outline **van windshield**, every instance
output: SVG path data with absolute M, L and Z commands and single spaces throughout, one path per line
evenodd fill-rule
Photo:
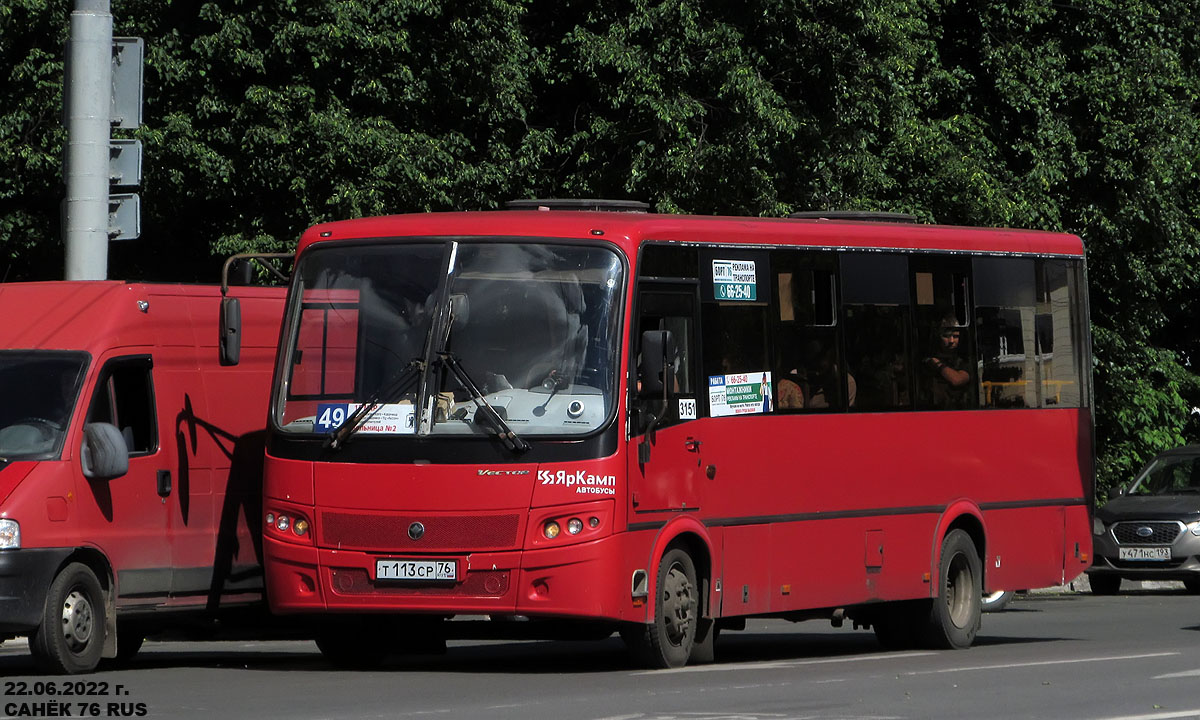
M 274 418 L 283 432 L 330 434 L 349 418 L 356 425 L 335 435 L 338 441 L 353 434 L 494 436 L 506 434 L 552 436 L 587 434 L 602 427 L 615 406 L 616 362 L 623 266 L 618 254 L 606 247 L 535 242 L 431 240 L 314 247 L 299 262 L 289 311 Z
M 0 395 L 4 400 L 0 405 L 0 458 L 10 461 L 51 459 L 60 455 L 88 362 L 88 354 L 81 352 L 36 351 L 0 351 Z
M 1131 495 L 1163 495 L 1200 493 L 1200 455 L 1164 455 L 1154 459 L 1127 491 Z

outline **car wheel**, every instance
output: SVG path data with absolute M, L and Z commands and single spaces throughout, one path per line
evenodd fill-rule
M 989 593 L 983 595 L 981 608 L 982 612 L 988 613 L 999 612 L 1005 609 L 1013 597 L 1015 593 L 1014 591 L 1001 591 Z

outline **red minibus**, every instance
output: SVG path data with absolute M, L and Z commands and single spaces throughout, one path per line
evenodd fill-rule
M 320 649 L 335 663 L 370 664 L 397 648 L 463 633 L 450 618 L 483 616 L 534 635 L 565 626 L 619 632 L 639 662 L 658 668 L 711 660 L 718 631 L 744 627 L 746 617 L 825 618 L 871 627 L 884 647 L 968 647 L 978 631 L 983 591 L 1062 584 L 1088 567 L 1091 550 L 1093 435 L 1083 246 L 1076 236 L 1049 232 L 922 225 L 889 215 L 766 218 L 657 215 L 632 202 L 531 201 L 503 211 L 417 214 L 317 224 L 301 237 L 285 314 L 268 425 L 264 502 L 264 562 L 272 611 L 317 616 Z
M 220 287 L 97 281 L 0 284 L 0 508 L 0 638 L 28 634 L 30 651 L 43 670 L 59 673 L 89 672 L 105 657 L 132 657 L 148 634 L 175 623 L 212 620 L 224 611 L 259 606 L 266 617 L 261 562 L 261 489 L 265 419 L 285 289 L 240 287 L 224 296 Z

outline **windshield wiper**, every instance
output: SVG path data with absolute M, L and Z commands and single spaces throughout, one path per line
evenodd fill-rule
M 391 382 L 377 390 L 366 402 L 362 404 L 337 428 L 329 436 L 326 442 L 326 447 L 336 450 L 341 448 L 347 439 L 356 432 L 369 418 L 389 401 L 400 397 L 410 389 L 416 378 L 421 377 L 424 364 L 415 358 L 402 368 Z
M 448 351 L 439 351 L 439 356 L 443 365 L 447 367 L 455 376 L 462 387 L 466 390 L 476 407 L 475 417 L 476 423 L 482 417 L 496 432 L 498 437 L 507 448 L 515 452 L 524 452 L 530 449 L 529 445 L 517 435 L 498 412 L 492 407 L 478 387 L 463 368 L 455 355 Z

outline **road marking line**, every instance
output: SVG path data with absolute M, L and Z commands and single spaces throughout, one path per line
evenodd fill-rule
M 909 652 L 907 653 L 894 653 L 808 660 L 786 661 L 771 661 L 751 663 L 727 663 L 691 666 L 681 668 L 641 671 L 630 673 L 634 675 L 657 675 L 677 673 L 775 669 L 788 668 L 809 665 L 842 663 L 872 660 L 904 658 L 927 656 L 937 654 L 933 652 Z
M 1167 720 L 1175 718 L 1195 718 L 1200 717 L 1200 709 L 1191 709 L 1193 710 L 1136 715 L 1112 716 L 1100 720 Z
M 1168 679 L 1200 676 L 1200 669 L 1196 669 L 1194 670 L 1185 671 L 1174 673 L 1166 674 L 1155 676 L 1151 679 Z
M 905 672 L 900 674 L 908 676 L 1001 669 L 1068 664 L 1112 661 L 1174 656 L 1180 655 L 1179 651 L 1118 656 L 1110 656 L 1044 661 L 1015 663 L 978 666 L 958 667 L 935 670 Z

